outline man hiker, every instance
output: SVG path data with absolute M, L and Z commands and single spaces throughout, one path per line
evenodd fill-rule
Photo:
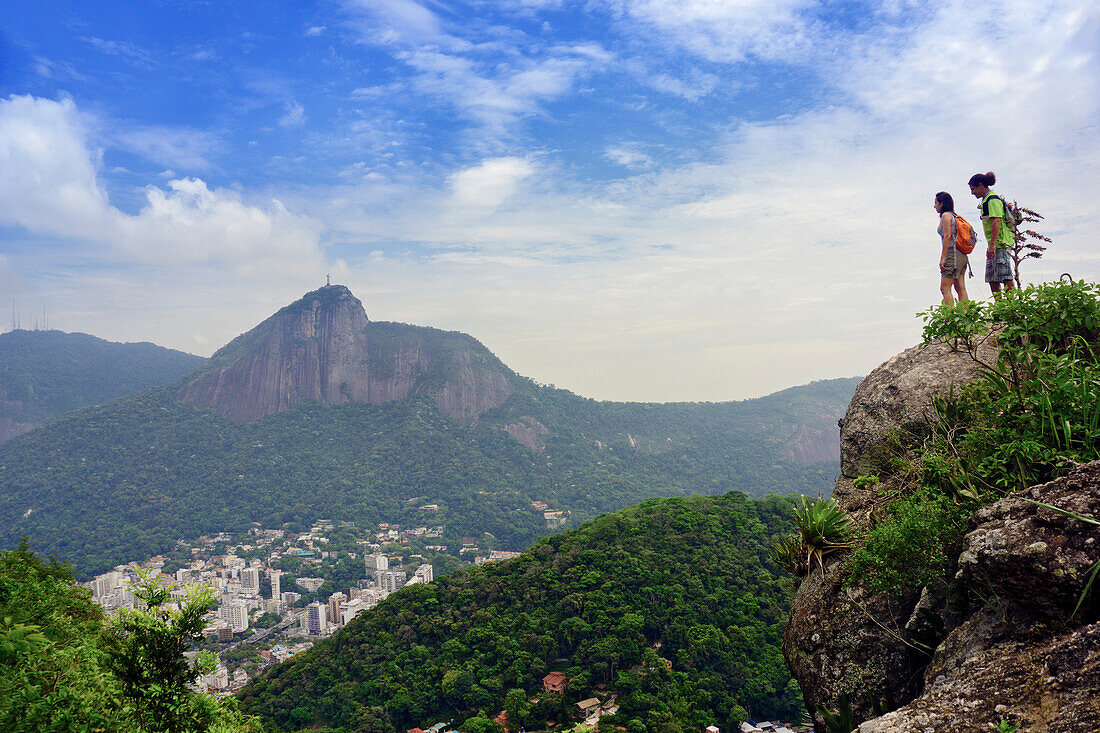
M 1012 290 L 1015 286 L 1012 263 L 1010 252 L 1015 243 L 1012 230 L 1005 222 L 1005 205 L 1003 199 L 990 190 L 996 184 L 996 178 L 993 172 L 974 174 L 969 180 L 970 191 L 980 201 L 979 208 L 987 242 L 985 278 L 995 298 L 999 296 L 1003 284 L 1005 290 Z

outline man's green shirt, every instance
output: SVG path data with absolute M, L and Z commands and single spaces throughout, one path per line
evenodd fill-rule
M 1003 201 L 992 192 L 983 198 L 979 207 L 987 244 L 992 240 L 993 220 L 1000 219 L 1001 225 L 998 240 L 995 246 L 999 248 L 1011 248 L 1015 243 L 1013 235 L 1004 219 L 1005 214 Z

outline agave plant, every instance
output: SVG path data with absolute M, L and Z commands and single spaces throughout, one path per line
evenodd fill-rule
M 801 543 L 798 536 L 792 535 L 782 539 L 773 546 L 772 554 L 778 565 L 785 570 L 795 575 L 801 576 L 806 574 L 806 567 L 802 564 L 801 551 Z
M 825 723 L 826 733 L 853 733 L 858 728 L 850 699 L 848 694 L 842 694 L 838 701 L 838 709 L 835 713 L 829 710 L 822 705 L 818 705 L 817 709 Z
M 801 496 L 800 501 L 794 508 L 796 522 L 805 554 L 805 564 L 808 570 L 816 559 L 824 581 L 823 558 L 830 553 L 852 546 L 852 536 L 853 520 L 844 509 L 840 508 L 833 499 L 823 500 L 819 497 L 815 498 Z

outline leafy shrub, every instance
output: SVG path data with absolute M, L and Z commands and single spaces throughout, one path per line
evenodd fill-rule
M 186 686 L 196 675 L 182 655 L 190 635 L 174 636 L 171 618 L 196 617 L 200 633 L 204 606 L 185 603 L 180 611 L 160 611 L 161 595 L 151 597 L 150 611 L 134 611 L 108 623 L 87 590 L 76 585 L 70 570 L 56 562 L 46 565 L 23 545 L 15 551 L 0 552 L 0 731 L 101 731 L 105 733 L 152 733 L 162 731 L 237 733 L 261 730 L 257 721 L 241 715 L 234 700 L 194 692 Z
M 793 535 L 784 538 L 773 545 L 772 556 L 780 567 L 790 573 L 801 576 L 806 574 L 807 569 L 802 560 L 801 543 L 798 537 Z
M 858 476 L 853 482 L 854 489 L 862 489 L 872 487 L 879 483 L 880 480 L 878 475 L 872 474 Z
M 945 572 L 953 561 L 966 530 L 966 521 L 972 507 L 957 506 L 951 499 L 927 489 L 889 505 L 887 517 L 865 535 L 863 543 L 844 564 L 849 574 L 845 584 L 852 585 L 859 583 L 872 592 L 887 591 L 897 593 L 922 586 Z

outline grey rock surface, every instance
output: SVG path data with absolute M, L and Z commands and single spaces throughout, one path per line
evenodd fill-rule
M 915 642 L 928 634 L 906 630 L 920 594 L 898 599 L 843 589 L 834 557 L 823 581 L 817 573 L 807 575 L 794 599 L 784 635 L 783 653 L 810 710 L 820 705 L 836 710 L 840 695 L 850 695 L 855 712 L 864 719 L 872 715 L 872 702 L 896 706 L 913 698 L 920 690 L 920 671 L 931 656 Z M 883 363 L 860 382 L 840 426 L 842 471 L 832 495 L 862 527 L 868 527 L 870 513 L 882 500 L 882 488 L 892 488 L 890 460 L 931 433 L 932 395 L 944 395 L 980 377 L 981 368 L 969 354 L 938 344 L 907 349 Z M 857 488 L 855 478 L 871 473 L 884 479 L 880 484 Z M 994 348 L 986 345 L 977 356 L 990 361 L 997 356 Z
M 982 372 L 979 363 L 964 351 L 953 351 L 945 344 L 932 344 L 925 347 L 912 347 L 896 355 L 879 366 L 860 382 L 841 424 L 841 464 L 843 477 L 849 478 L 882 472 L 888 459 L 897 452 L 897 446 L 910 447 L 929 435 L 933 395 L 944 395 L 978 378 Z M 975 355 L 980 359 L 989 363 L 996 358 L 996 347 L 988 342 Z

